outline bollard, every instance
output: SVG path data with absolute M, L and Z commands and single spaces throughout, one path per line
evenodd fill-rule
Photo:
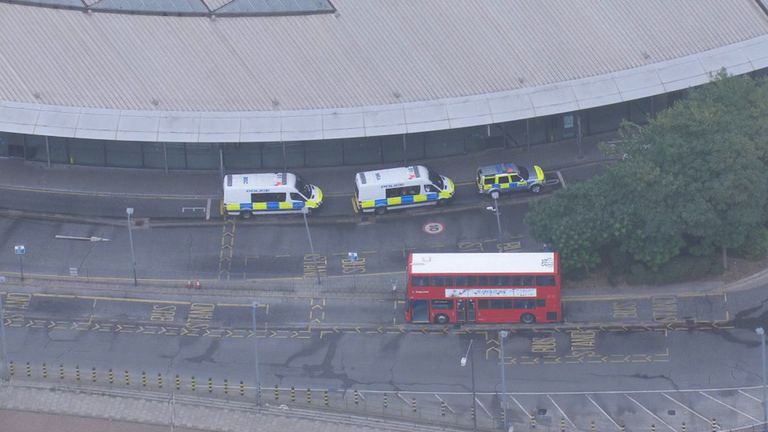
M 115 380 L 114 374 L 112 369 L 109 369 L 108 372 L 108 379 L 110 384 L 114 384 Z
M 655 432 L 656 430 L 655 424 L 652 423 L 651 428 L 651 432 Z
M 503 425 L 506 425 L 506 413 L 504 409 L 502 408 L 500 411 L 500 418 Z M 442 406 L 444 402 L 441 401 L 441 409 L 442 411 Z M 445 415 L 442 413 L 441 411 L 441 415 Z
M 529 416 L 530 422 L 530 428 L 532 429 L 536 429 L 536 420 L 534 416 L 532 415 Z
M 32 371 L 31 366 L 29 362 L 26 362 L 26 375 L 27 377 L 31 377 L 32 375 Z
M 386 392 L 383 397 L 383 405 L 384 409 L 388 408 L 388 395 Z
M 470 418 L 474 420 L 476 415 L 475 407 L 474 404 L 470 406 L 470 414 L 471 414 Z
M 291 402 L 296 402 L 296 398 L 295 387 L 293 386 L 291 386 L 290 391 L 290 398 Z
M 323 395 L 324 406 L 325 405 L 327 408 L 329 405 L 329 395 L 328 390 L 324 390 Z
M 145 371 L 142 371 L 141 375 L 142 387 L 146 387 L 147 385 L 147 375 Z
M 65 376 L 65 373 L 63 364 L 60 364 L 59 369 L 59 378 L 60 380 L 64 380 Z
M 124 370 L 124 383 L 126 386 L 130 386 L 130 375 L 128 371 L 126 370 Z
M 10 361 L 9 364 L 9 370 L 10 376 L 14 376 L 15 374 L 15 365 L 14 361 Z
M 274 400 L 277 401 L 279 400 L 279 389 L 277 383 L 274 387 Z
M 223 381 L 224 391 L 225 395 L 228 395 L 229 390 L 228 381 L 229 380 L 225 379 Z
M 590 423 L 590 428 L 591 432 L 595 432 L 596 430 L 595 424 L 594 420 L 591 420 Z
M 97 375 L 96 368 L 94 367 L 92 367 L 91 372 L 91 380 L 94 384 L 97 380 Z
M 619 432 L 625 432 L 625 426 L 623 422 L 622 421 L 619 425 Z
M 79 365 L 76 365 L 75 368 L 75 377 L 77 382 L 80 383 L 81 379 L 81 377 Z
M 682 426 L 681 431 L 683 432 L 687 432 L 687 427 L 685 422 L 682 422 Z
M 178 392 L 181 388 L 181 380 L 178 374 L 176 374 L 175 377 L 175 387 Z
M 195 376 L 192 376 L 191 379 L 191 389 L 194 393 L 196 391 L 196 387 L 197 385 Z
M 353 395 L 353 397 L 355 405 L 359 405 L 359 394 L 357 390 L 354 390 Z
M 212 378 L 209 377 L 208 380 L 208 393 L 212 393 L 213 391 L 213 383 Z
M 412 412 L 415 413 L 417 412 L 417 408 L 416 399 L 414 398 L 411 399 L 411 404 Z
M 441 408 L 440 406 L 441 413 L 441 417 L 445 417 L 446 413 L 446 405 L 444 401 L 441 401 Z M 502 417 L 503 415 L 503 410 L 502 412 Z
M 44 379 L 47 379 L 48 377 L 48 369 L 46 363 L 43 363 L 41 367 L 41 374 Z
M 566 432 L 566 423 L 564 418 L 561 418 L 560 421 L 560 432 Z
M 156 381 L 158 389 L 162 389 L 163 387 L 163 378 L 161 373 L 159 373 L 158 372 Z
M 306 391 L 306 400 L 307 404 L 311 404 L 312 402 L 312 393 L 310 389 L 308 388 Z
M 245 387 L 243 381 L 240 381 L 239 386 L 240 392 L 240 396 L 244 396 L 245 394 Z
M 716 432 L 718 427 L 716 420 L 713 416 L 711 419 L 711 430 L 712 432 Z

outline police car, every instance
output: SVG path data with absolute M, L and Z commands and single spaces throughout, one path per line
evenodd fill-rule
M 477 182 L 478 192 L 482 194 L 489 194 L 492 196 L 497 196 L 501 193 L 524 190 L 528 190 L 536 194 L 541 191 L 545 181 L 544 171 L 538 166 L 534 165 L 526 167 L 519 166 L 513 163 L 502 163 L 499 164 L 480 167 L 477 172 Z

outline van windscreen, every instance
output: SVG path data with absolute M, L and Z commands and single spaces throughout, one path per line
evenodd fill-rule
M 312 191 L 311 186 L 304 182 L 302 178 L 298 176 L 296 176 L 296 181 L 295 186 L 297 191 L 299 191 L 306 198 L 310 198 L 312 194 Z
M 442 177 L 432 170 L 429 170 L 429 179 L 432 184 L 436 186 L 440 189 L 444 189 L 444 183 Z

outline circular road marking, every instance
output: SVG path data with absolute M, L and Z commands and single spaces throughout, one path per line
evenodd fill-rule
M 423 227 L 423 231 L 428 234 L 437 234 L 441 233 L 444 229 L 444 227 L 442 223 L 436 222 L 427 222 Z

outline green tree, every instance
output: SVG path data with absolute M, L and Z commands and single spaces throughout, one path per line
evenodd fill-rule
M 748 77 L 729 77 L 719 74 L 712 83 L 690 91 L 689 95 L 643 127 L 627 123 L 622 127 L 623 143 L 615 149 L 621 160 L 610 166 L 606 173 L 591 180 L 557 192 L 552 198 L 534 204 L 526 219 L 535 237 L 550 244 L 561 253 L 564 271 L 588 271 L 599 265 L 607 254 L 624 254 L 654 270 L 683 252 L 696 255 L 705 255 L 737 248 L 743 249 L 752 235 L 765 233 L 768 198 L 768 87 L 765 80 L 754 80 Z

